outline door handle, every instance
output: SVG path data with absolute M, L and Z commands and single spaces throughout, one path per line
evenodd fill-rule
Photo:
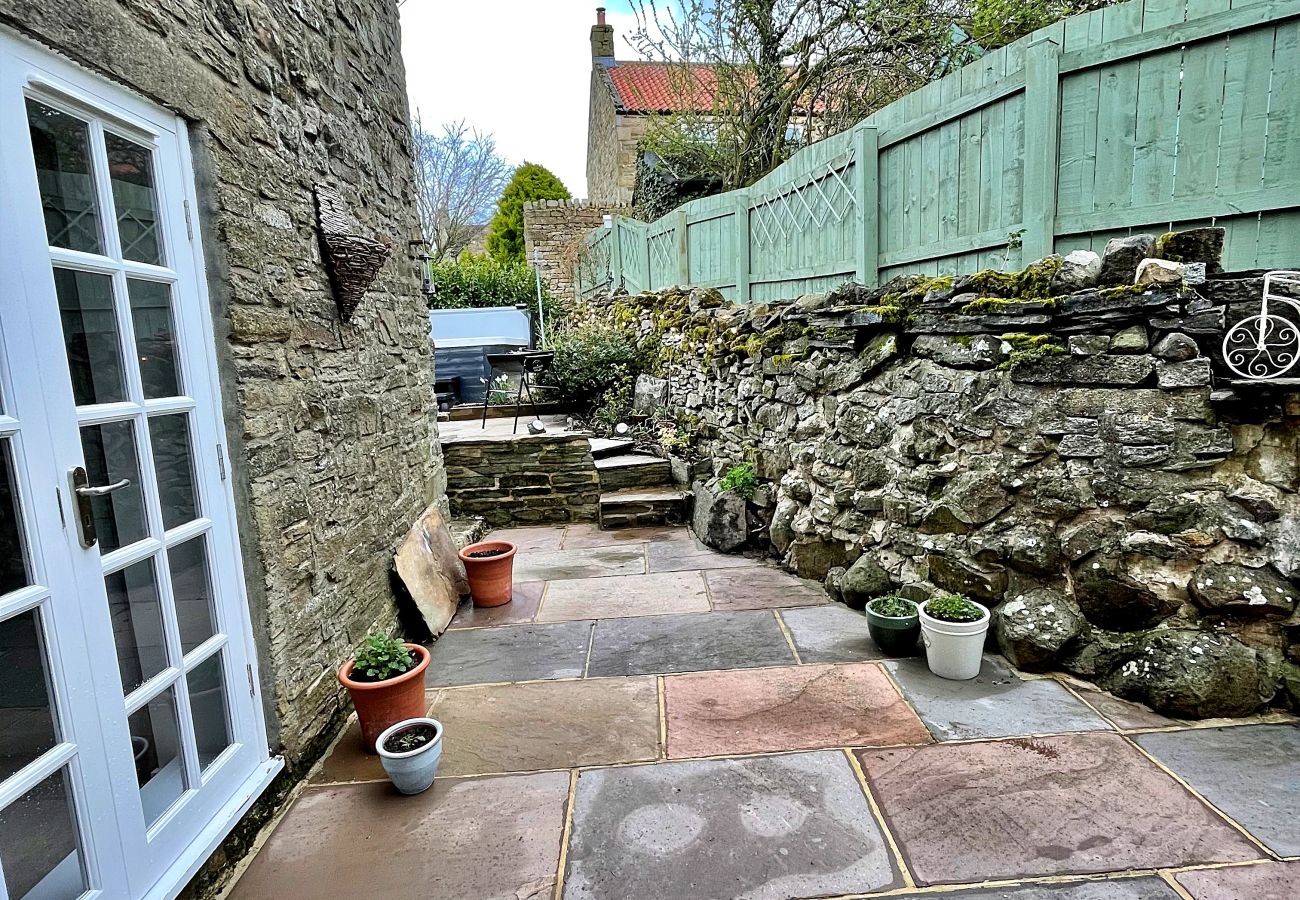
M 80 466 L 74 466 L 68 470 L 68 476 L 75 507 L 80 544 L 86 548 L 94 547 L 98 539 L 91 498 L 108 495 L 130 485 L 130 479 L 122 479 L 109 485 L 88 486 L 86 470 Z

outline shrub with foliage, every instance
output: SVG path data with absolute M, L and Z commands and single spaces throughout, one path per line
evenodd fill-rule
M 466 252 L 457 258 L 430 263 L 430 272 L 435 291 L 428 304 L 433 309 L 487 308 L 510 306 L 524 306 L 535 313 L 537 284 L 534 269 L 525 262 L 513 260 L 502 261 L 485 255 L 477 255 Z M 558 303 L 543 281 L 542 288 L 542 302 L 548 330 L 558 311 Z
M 602 420 L 624 415 L 623 405 L 630 409 L 633 385 L 639 366 L 639 354 L 636 347 L 624 332 L 612 325 L 588 324 L 556 334 L 551 347 L 555 354 L 546 378 L 557 390 L 557 399 L 581 416 L 602 409 Z
M 526 162 L 517 168 L 498 202 L 497 211 L 489 225 L 487 248 L 492 257 L 501 260 L 524 261 L 523 206 L 527 201 L 553 199 L 571 199 L 571 194 L 558 178 L 543 166 Z
M 733 493 L 747 500 L 754 498 L 758 485 L 758 479 L 754 467 L 749 463 L 743 463 L 731 467 L 725 474 L 721 483 L 722 489 Z
M 402 640 L 377 632 L 372 632 L 366 636 L 363 644 L 356 654 L 352 675 L 356 680 L 379 681 L 390 679 L 408 671 L 416 664 L 411 651 L 404 646 Z
M 933 618 L 951 622 L 974 622 L 982 618 L 987 613 L 983 607 L 960 594 L 941 594 L 930 599 L 924 605 L 925 612 Z
M 905 618 L 917 615 L 917 606 L 913 601 L 894 594 L 889 594 L 870 600 L 869 607 L 872 611 L 881 616 L 896 618 Z

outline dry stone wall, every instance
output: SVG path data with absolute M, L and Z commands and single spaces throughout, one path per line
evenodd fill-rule
M 792 302 L 736 308 L 711 291 L 676 291 L 600 300 L 604 313 L 655 353 L 669 412 L 696 429 L 702 453 L 722 472 L 749 461 L 763 480 L 738 539 L 717 526 L 734 502 L 721 493 L 716 479 L 697 482 L 696 530 L 715 544 L 761 546 L 799 573 L 853 604 L 894 589 L 919 600 L 939 591 L 961 592 L 995 609 L 993 638 L 1008 657 L 1026 669 L 1065 669 L 1179 716 L 1243 715 L 1269 703 L 1300 701 L 1300 403 L 1290 394 L 1227 383 L 1215 352 L 1227 312 L 1258 302 L 1259 279 L 1220 276 L 1190 289 L 1181 264 L 1169 268 L 1177 276 L 1134 286 L 1134 267 L 1157 251 L 1143 235 L 1135 248 L 1119 241 L 1105 260 L 1087 252 L 1038 262 L 1022 273 L 899 279 L 875 290 L 852 286 Z M 1215 233 L 1163 239 L 1164 253 Z
M 432 356 L 417 267 L 406 247 L 417 228 L 407 106 L 396 4 L 388 0 L 304 0 L 290 4 L 258 0 L 172 0 L 159 4 L 121 0 L 0 0 L 0 22 L 174 111 L 189 122 L 199 190 L 197 220 L 205 245 L 235 489 L 272 743 L 290 762 L 290 777 L 328 743 L 348 706 L 333 673 L 369 628 L 396 626 L 389 576 L 395 545 L 442 488 L 433 411 Z M 395 250 L 353 317 L 341 322 L 320 252 L 312 190 L 318 182 L 337 188 L 366 235 L 393 242 Z
M 600 486 L 587 435 L 568 433 L 531 435 L 523 433 L 515 436 L 456 436 L 442 444 L 448 477 L 448 498 L 453 515 L 468 517 L 481 517 L 493 528 L 596 520 L 599 508 Z

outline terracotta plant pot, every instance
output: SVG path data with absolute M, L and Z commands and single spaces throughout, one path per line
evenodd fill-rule
M 338 679 L 348 690 L 357 712 L 366 752 L 375 753 L 377 740 L 382 733 L 398 721 L 422 717 L 426 709 L 424 675 L 430 660 L 427 650 L 416 644 L 404 643 L 416 660 L 416 665 L 405 673 L 382 681 L 357 681 L 350 676 L 356 660 L 350 660 L 339 670 Z
M 513 543 L 497 540 L 489 540 L 472 544 L 459 551 L 458 556 L 464 564 L 474 604 L 480 607 L 493 607 L 509 603 L 512 597 L 513 559 L 518 548 Z M 491 556 L 475 557 L 471 554 L 502 550 Z

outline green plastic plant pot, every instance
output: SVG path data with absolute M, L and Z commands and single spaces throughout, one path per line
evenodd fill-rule
M 921 629 L 919 615 L 915 613 L 909 616 L 899 617 L 892 617 L 880 615 L 868 604 L 865 609 L 869 633 L 882 652 L 891 657 L 917 656 L 920 649 L 918 644 Z

